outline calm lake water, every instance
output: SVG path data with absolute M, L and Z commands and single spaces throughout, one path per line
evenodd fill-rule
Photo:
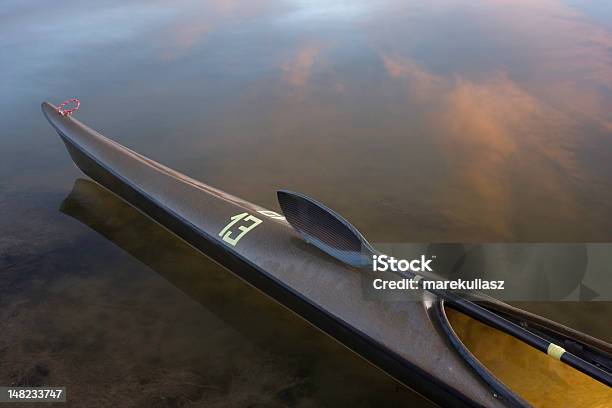
M 362 406 L 426 404 L 418 397 L 278 305 L 258 293 L 102 189 L 85 180 L 40 112 L 40 103 L 78 97 L 83 103 L 76 117 L 119 142 L 195 178 L 271 209 L 277 209 L 275 190 L 285 188 L 311 195 L 346 216 L 373 242 L 612 242 L 612 6 L 593 1 L 289 1 L 145 1 L 52 2 L 7 0 L 0 11 L 0 252 L 0 384 L 67 384 L 71 399 L 87 406 L 181 406 L 189 401 L 198 406 Z M 608 340 L 611 304 L 596 302 L 588 304 L 533 304 L 526 307 Z

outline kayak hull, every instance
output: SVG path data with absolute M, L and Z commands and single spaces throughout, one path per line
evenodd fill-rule
M 88 176 L 256 288 L 285 306 L 407 386 L 415 390 L 431 401 L 446 406 L 504 406 L 487 384 L 475 375 L 471 369 L 446 339 L 426 302 L 390 302 L 363 301 L 359 271 L 335 260 L 305 242 L 280 215 L 215 189 L 165 167 L 108 139 L 74 119 L 57 114 L 54 106 L 44 103 L 42 111 L 61 137 L 76 165 Z M 233 218 L 246 213 L 239 221 L 252 218 L 240 228 L 238 223 L 231 225 Z M 247 228 L 246 234 L 238 237 Z

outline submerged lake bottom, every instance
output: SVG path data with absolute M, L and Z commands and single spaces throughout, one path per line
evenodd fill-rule
M 70 194 L 61 204 L 55 218 L 70 217 L 73 221 L 65 226 L 75 241 L 56 246 L 22 263 L 18 254 L 6 256 L 13 264 L 3 265 L 0 292 L 3 334 L 0 338 L 0 383 L 17 386 L 63 385 L 68 387 L 68 399 L 78 406 L 115 406 L 118 400 L 127 406 L 182 406 L 192 403 L 199 406 L 311 406 L 352 404 L 358 406 L 429 404 L 422 399 L 299 318 L 243 282 L 95 183 L 79 178 Z

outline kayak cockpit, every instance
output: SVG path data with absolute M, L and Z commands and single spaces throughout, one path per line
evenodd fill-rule
M 612 389 L 575 369 L 537 350 L 509 335 L 482 323 L 447 306 L 444 311 L 451 327 L 458 338 L 474 357 L 481 364 L 506 386 L 533 406 L 542 407 L 557 407 L 566 406 L 567 401 L 573 401 L 573 406 L 588 407 L 608 407 L 612 398 Z

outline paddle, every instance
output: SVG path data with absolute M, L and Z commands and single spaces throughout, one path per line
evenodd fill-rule
M 280 206 L 288 222 L 308 242 L 334 258 L 356 268 L 365 269 L 371 266 L 373 255 L 380 255 L 358 230 L 340 215 L 319 202 L 302 194 L 281 190 L 277 194 Z M 562 347 L 541 337 L 525 328 L 506 319 L 464 297 L 446 290 L 426 289 L 432 294 L 445 301 L 452 307 L 481 322 L 506 333 L 524 342 L 542 352 L 580 371 L 598 381 L 612 387 L 612 374 L 569 352 Z M 437 280 L 408 271 L 404 272 L 395 271 L 394 273 L 404 278 L 432 281 Z

